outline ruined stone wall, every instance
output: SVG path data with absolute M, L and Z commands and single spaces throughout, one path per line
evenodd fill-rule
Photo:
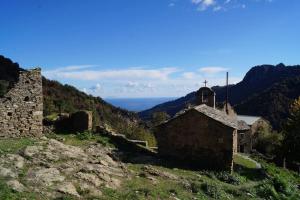
M 226 126 L 196 111 L 190 111 L 185 114 L 178 117 L 166 124 L 159 126 L 155 135 L 157 139 L 159 153 L 163 156 L 176 158 L 183 161 L 192 163 L 194 165 L 205 168 L 214 169 L 231 170 L 232 166 L 233 154 L 236 147 L 236 134 L 234 129 Z
M 20 71 L 19 77 L 19 81 L 15 84 L 13 88 L 9 90 L 7 94 L 5 94 L 3 98 L 0 98 L 0 137 L 16 137 L 37 136 L 41 136 L 43 131 L 43 105 L 42 82 L 41 69 L 35 69 L 28 71 Z
M 238 152 L 245 153 L 251 153 L 252 147 L 252 134 L 251 130 L 245 130 L 243 131 L 239 131 L 238 136 Z

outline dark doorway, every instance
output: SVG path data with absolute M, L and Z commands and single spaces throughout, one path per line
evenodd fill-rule
M 244 153 L 244 145 L 240 145 L 240 152 L 243 153 Z

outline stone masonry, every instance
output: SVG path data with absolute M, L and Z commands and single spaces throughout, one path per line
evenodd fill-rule
M 14 137 L 41 136 L 43 131 L 43 105 L 42 82 L 41 69 L 37 68 L 32 70 L 26 71 L 20 71 L 19 77 L 19 81 L 15 84 L 13 88 L 9 90 L 7 94 L 2 98 L 0 98 L 0 137 Z

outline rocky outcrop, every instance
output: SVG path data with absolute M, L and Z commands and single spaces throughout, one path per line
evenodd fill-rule
M 18 192 L 33 192 L 38 193 L 47 198 L 58 198 L 67 195 L 73 196 L 75 198 L 84 198 L 81 194 L 97 197 L 101 196 L 103 187 L 116 189 L 120 186 L 123 179 L 131 177 L 124 164 L 116 161 L 111 157 L 112 153 L 112 149 L 105 147 L 100 144 L 91 144 L 83 147 L 79 147 L 68 145 L 53 139 L 43 138 L 32 146 L 28 146 L 23 150 L 17 154 L 8 154 L 0 156 L 0 178 L 5 178 L 9 187 Z

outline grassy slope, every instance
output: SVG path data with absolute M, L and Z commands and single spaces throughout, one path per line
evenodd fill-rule
M 127 163 L 128 168 L 136 175 L 131 179 L 125 180 L 120 188 L 117 190 L 103 188 L 103 195 L 100 199 L 126 199 L 130 200 L 139 199 L 189 199 L 296 199 L 300 198 L 300 192 L 294 187 L 300 183 L 300 177 L 295 173 L 283 169 L 267 163 L 263 160 L 259 160 L 265 171 L 254 169 L 254 165 L 239 157 L 236 161 L 235 171 L 232 175 L 225 172 L 199 171 L 188 170 L 158 166 L 151 166 L 157 170 L 170 173 L 179 177 L 178 181 L 161 177 L 157 177 L 153 180 L 141 175 L 143 172 L 143 164 L 133 164 Z M 49 136 L 63 141 L 67 144 L 79 146 L 84 146 L 92 142 L 97 142 L 114 148 L 114 145 L 108 137 L 83 134 L 84 135 L 53 135 Z M 1 139 L 0 144 L 1 154 L 8 153 L 15 153 L 26 146 L 34 143 L 33 139 L 22 139 L 18 140 L 6 139 Z M 14 192 L 5 185 L 5 179 L 0 180 L 0 195 L 1 199 L 20 199 L 24 197 L 28 199 L 40 199 L 39 194 L 18 193 Z M 67 197 L 64 199 L 72 199 L 72 197 Z

